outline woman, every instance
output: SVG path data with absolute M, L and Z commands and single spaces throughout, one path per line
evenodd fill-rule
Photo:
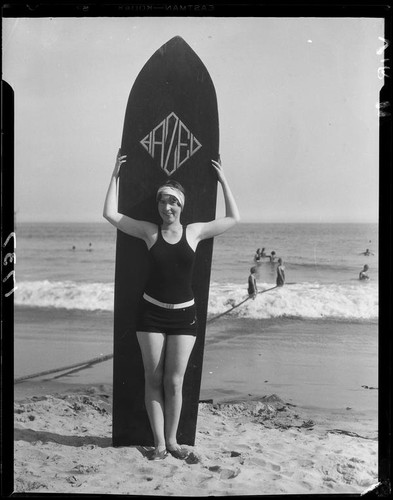
M 126 162 L 126 156 L 119 151 L 105 200 L 103 216 L 118 229 L 129 235 L 140 238 L 145 242 L 150 255 L 151 264 L 150 275 L 143 298 L 143 307 L 139 314 L 137 329 L 137 336 L 142 355 L 145 374 L 145 403 L 154 438 L 155 447 L 150 460 L 162 460 L 170 453 L 177 458 L 185 459 L 188 453 L 178 445 L 176 437 L 182 405 L 182 389 L 184 376 L 196 337 L 196 327 L 195 304 L 191 286 L 192 272 L 196 249 L 200 241 L 217 236 L 234 226 L 240 219 L 236 203 L 224 175 L 220 162 L 211 160 L 222 188 L 225 202 L 226 213 L 225 217 L 204 223 L 193 223 L 183 227 L 180 221 L 181 213 L 186 202 L 184 188 L 174 181 L 169 181 L 158 189 L 157 194 L 158 211 L 162 221 L 161 226 L 145 221 L 136 220 L 118 212 L 117 183 L 121 166 Z

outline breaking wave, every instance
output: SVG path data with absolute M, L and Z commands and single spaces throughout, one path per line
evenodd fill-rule
M 249 300 L 229 313 L 233 317 L 258 319 L 288 317 L 310 319 L 319 319 L 323 318 L 342 319 L 373 320 L 378 317 L 378 289 L 376 284 L 371 282 L 364 283 L 358 282 L 351 284 L 324 284 L 305 282 L 294 284 L 288 284 L 281 288 L 272 288 L 275 284 L 263 283 L 258 283 L 260 293 L 255 300 Z M 114 288 L 113 283 L 81 283 L 70 281 L 46 281 L 30 281 L 18 282 L 14 298 L 14 305 L 28 307 L 73 309 L 91 311 L 113 311 L 114 295 Z M 226 284 L 210 283 L 209 309 L 208 313 L 210 318 L 227 311 L 233 306 L 241 302 L 248 296 L 245 287 L 234 284 Z

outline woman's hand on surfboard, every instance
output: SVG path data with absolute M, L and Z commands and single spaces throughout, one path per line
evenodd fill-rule
M 121 151 L 120 148 L 117 154 L 114 172 L 114 174 L 117 178 L 119 176 L 120 168 L 121 170 L 121 165 L 127 161 L 127 156 L 125 155 L 121 155 Z
M 218 161 L 212 160 L 212 164 L 217 173 L 218 179 L 220 183 L 221 183 L 225 182 L 225 178 L 223 170 L 221 163 L 221 160 Z

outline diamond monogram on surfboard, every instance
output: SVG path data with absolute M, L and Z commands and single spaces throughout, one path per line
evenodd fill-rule
M 140 142 L 145 149 L 154 159 L 158 161 L 159 166 L 170 176 L 203 146 L 194 135 L 179 118 L 173 111 L 145 136 Z

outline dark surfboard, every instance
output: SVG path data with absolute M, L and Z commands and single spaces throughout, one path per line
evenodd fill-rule
M 127 162 L 122 166 L 119 182 L 119 211 L 131 217 L 160 224 L 155 198 L 158 187 L 168 179 L 175 179 L 186 188 L 186 202 L 181 218 L 182 224 L 210 221 L 215 218 L 217 187 L 217 177 L 210 160 L 218 158 L 219 136 L 217 102 L 214 86 L 207 70 L 197 55 L 182 38 L 176 36 L 155 52 L 140 72 L 131 90 L 126 110 L 120 153 L 127 155 Z M 153 445 L 153 437 L 144 403 L 144 377 L 142 359 L 136 336 L 136 316 L 149 272 L 147 247 L 144 242 L 118 231 L 116 253 L 114 323 L 113 437 L 113 445 Z M 194 445 L 203 358 L 213 240 L 204 240 L 197 248 L 193 283 L 198 319 L 198 334 L 185 377 L 183 391 L 183 407 L 179 423 L 178 440 L 179 444 Z

